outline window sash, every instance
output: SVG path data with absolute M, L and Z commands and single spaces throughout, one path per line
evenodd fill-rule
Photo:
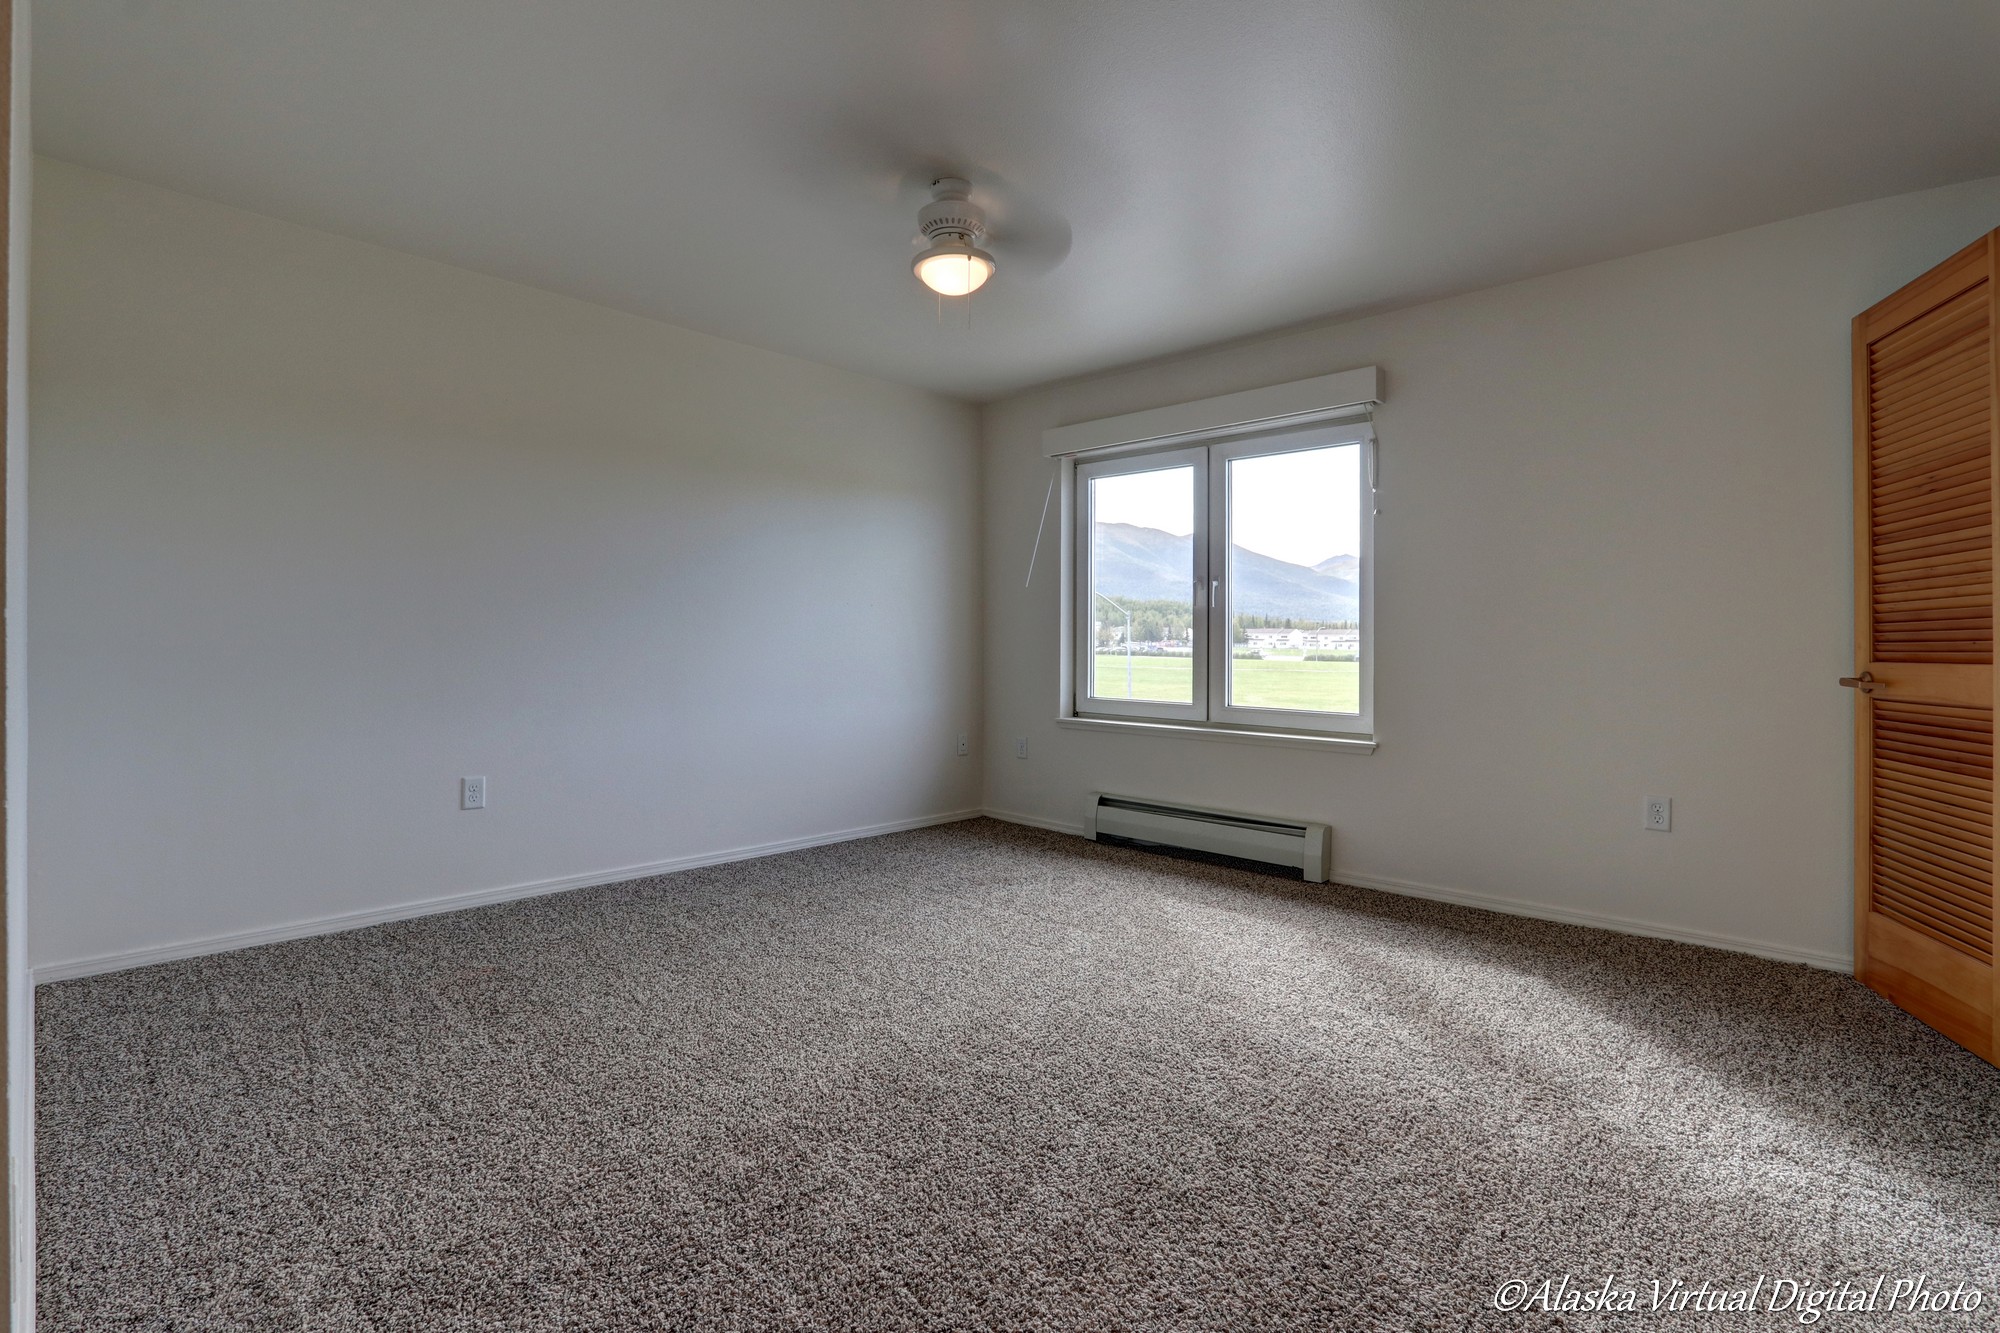
M 1206 448 L 1195 447 L 1160 450 L 1080 463 L 1076 467 L 1076 562 L 1074 644 L 1074 706 L 1077 714 L 1200 721 L 1207 718 L 1208 658 L 1206 640 L 1211 626 L 1206 611 L 1208 531 L 1209 516 Z M 1092 553 L 1095 519 L 1092 480 L 1182 466 L 1192 467 L 1193 518 L 1191 583 L 1192 613 L 1192 686 L 1189 704 L 1094 697 L 1089 693 L 1095 650 L 1093 610 L 1095 582 Z
M 1209 446 L 1209 503 L 1211 530 L 1222 535 L 1210 554 L 1210 703 L 1206 720 L 1234 728 L 1326 732 L 1359 738 L 1372 737 L 1373 597 L 1373 508 L 1370 483 L 1374 469 L 1372 429 L 1363 423 L 1338 426 L 1298 428 L 1235 439 Z M 1237 706 L 1229 703 L 1231 638 L 1230 571 L 1233 543 L 1229 525 L 1229 463 L 1236 460 L 1351 445 L 1362 449 L 1363 480 L 1359 495 L 1360 519 L 1358 598 L 1358 713 L 1330 713 Z

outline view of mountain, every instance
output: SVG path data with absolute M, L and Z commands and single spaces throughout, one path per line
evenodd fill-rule
M 1232 604 L 1236 613 L 1327 620 L 1355 619 L 1358 615 L 1357 556 L 1337 554 L 1313 568 L 1282 561 L 1237 546 L 1231 550 L 1235 576 Z M 1189 600 L 1191 591 L 1192 538 L 1123 523 L 1095 524 L 1093 561 L 1100 591 L 1117 600 Z
M 1352 582 L 1358 580 L 1359 556 L 1350 554 L 1331 556 L 1311 567 L 1320 574 L 1332 575 Z
M 1331 620 L 1356 619 L 1359 614 L 1358 586 L 1353 579 L 1331 575 L 1234 546 L 1230 555 L 1233 578 L 1229 602 L 1231 613 Z
M 1115 599 L 1190 601 L 1191 585 L 1192 537 L 1121 523 L 1097 523 L 1094 532 L 1093 563 L 1097 572 L 1098 590 Z

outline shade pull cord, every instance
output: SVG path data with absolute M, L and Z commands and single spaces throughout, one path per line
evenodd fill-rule
M 1031 585 L 1033 572 L 1038 555 L 1039 545 L 1044 533 L 1048 513 L 1052 499 L 1054 486 L 1060 471 L 1060 460 L 1053 463 L 1049 485 L 1028 568 L 1027 577 L 1024 581 L 1024 588 Z

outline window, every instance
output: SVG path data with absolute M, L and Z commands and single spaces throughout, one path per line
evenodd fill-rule
M 1074 469 L 1073 710 L 1080 717 L 1161 720 L 1208 727 L 1274 732 L 1310 731 L 1365 739 L 1371 735 L 1371 596 L 1373 437 L 1368 425 L 1310 426 L 1241 435 L 1202 445 L 1137 450 L 1077 462 Z

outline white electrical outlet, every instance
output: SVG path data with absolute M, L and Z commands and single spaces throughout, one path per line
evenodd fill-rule
M 970 746 L 969 733 L 961 732 L 957 735 L 956 753 L 961 756 L 969 755 Z
M 482 776 L 468 776 L 461 779 L 461 808 L 468 811 L 483 809 L 486 805 L 486 778 Z
M 1664 797 L 1646 797 L 1644 804 L 1642 827 L 1651 831 L 1671 831 L 1672 815 L 1672 799 Z
M 1017 737 L 1015 741 L 1015 749 L 1016 757 L 1020 759 L 1026 759 L 1028 756 L 1028 739 L 1025 737 Z

